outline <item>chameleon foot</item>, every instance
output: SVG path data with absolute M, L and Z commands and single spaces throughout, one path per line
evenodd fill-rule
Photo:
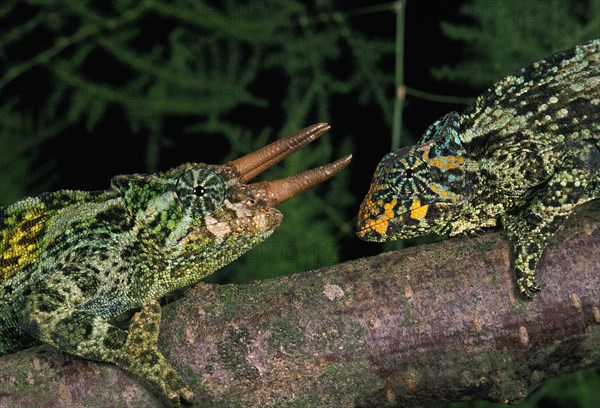
M 149 381 L 169 403 L 170 406 L 179 407 L 182 403 L 194 404 L 194 393 L 186 385 L 157 348 L 156 344 L 159 332 L 161 312 L 160 305 L 155 299 L 142 306 L 141 310 L 132 317 L 128 332 L 127 340 L 122 350 L 125 369 Z
M 541 287 L 533 276 L 523 276 L 519 278 L 518 277 L 517 282 L 518 288 L 522 295 L 528 299 L 532 298 L 534 293 L 540 291 Z

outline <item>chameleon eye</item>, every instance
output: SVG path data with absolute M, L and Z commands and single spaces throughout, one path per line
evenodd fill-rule
M 204 186 L 200 185 L 198 185 L 194 187 L 192 191 L 197 197 L 201 197 L 205 194 L 205 190 Z
M 204 167 L 197 167 L 184 171 L 178 178 L 175 189 L 179 199 L 183 205 L 195 211 L 205 213 L 210 213 L 217 209 L 222 205 L 226 195 L 227 189 L 226 183 L 220 175 L 211 169 Z
M 405 179 L 408 179 L 412 177 L 414 172 L 413 171 L 412 169 L 408 168 L 406 169 L 404 169 L 401 176 Z

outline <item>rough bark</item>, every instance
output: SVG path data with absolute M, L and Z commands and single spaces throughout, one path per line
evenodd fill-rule
M 161 341 L 163 351 L 208 407 L 326 406 L 331 407 L 432 406 L 448 401 L 471 399 L 517 402 L 546 380 L 564 373 L 600 364 L 600 205 L 592 204 L 569 219 L 544 255 L 538 276 L 544 290 L 531 301 L 522 300 L 516 291 L 510 264 L 511 256 L 507 240 L 500 231 L 472 238 L 458 238 L 340 264 L 330 268 L 242 285 L 197 285 L 182 299 L 164 308 Z M 0 406 L 158 406 L 162 405 L 141 381 L 111 366 L 78 359 L 43 345 L 0 358 Z

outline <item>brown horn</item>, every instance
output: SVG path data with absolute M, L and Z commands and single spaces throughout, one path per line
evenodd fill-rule
M 245 183 L 268 168 L 281 161 L 288 156 L 319 137 L 331 128 L 327 123 L 318 123 L 305 128 L 283 139 L 274 142 L 258 150 L 247 155 L 227 163 L 226 166 L 230 166 L 239 177 L 240 182 Z
M 351 161 L 353 155 L 347 155 L 332 163 L 281 179 L 267 182 L 256 183 L 255 185 L 265 189 L 266 194 L 266 198 L 272 205 L 277 205 L 295 196 L 311 187 L 332 177 L 345 168 Z

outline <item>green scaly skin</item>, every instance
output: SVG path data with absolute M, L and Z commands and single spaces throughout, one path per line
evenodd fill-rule
M 417 145 L 390 153 L 384 157 L 377 167 L 370 189 L 361 206 L 358 218 L 357 233 L 360 238 L 370 241 L 383 241 L 413 237 L 431 233 L 455 235 L 475 232 L 501 223 L 513 247 L 518 288 L 527 299 L 540 289 L 535 277 L 537 264 L 548 242 L 575 207 L 600 196 L 600 40 L 593 40 L 534 63 L 495 84 L 476 100 L 462 115 L 452 112 L 430 126 Z
M 114 364 L 146 380 L 174 405 L 193 400 L 193 394 L 156 347 L 160 321 L 160 306 L 156 300 L 176 289 L 190 285 L 232 261 L 268 237 L 280 224 L 283 215 L 264 199 L 256 185 L 241 183 L 229 167 L 200 164 L 186 164 L 166 172 L 152 175 L 115 176 L 109 190 L 99 192 L 61 191 L 25 199 L 0 210 L 0 355 L 7 354 L 42 343 L 50 344 L 63 351 L 85 358 Z M 117 327 L 112 319 L 129 310 L 141 307 L 125 330 Z

